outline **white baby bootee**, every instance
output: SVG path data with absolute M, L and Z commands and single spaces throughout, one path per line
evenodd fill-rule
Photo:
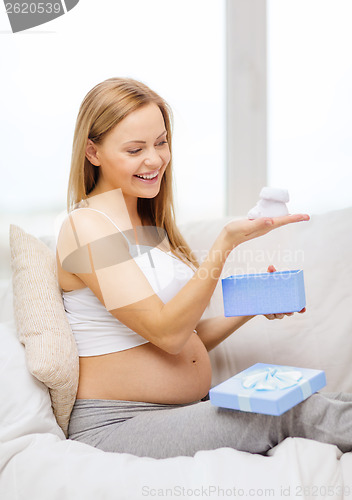
M 248 213 L 248 219 L 256 219 L 262 217 L 275 217 L 287 215 L 289 214 L 286 204 L 289 200 L 289 194 L 287 190 L 283 189 L 267 187 L 263 187 L 260 193 L 260 199 L 255 206 Z

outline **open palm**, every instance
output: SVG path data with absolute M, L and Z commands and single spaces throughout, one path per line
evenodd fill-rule
M 266 217 L 253 220 L 244 219 L 229 221 L 224 227 L 226 231 L 228 240 L 232 243 L 233 248 L 246 241 L 262 236 L 279 227 L 292 223 L 307 221 L 311 218 L 306 214 L 292 214 L 292 215 L 270 218 Z

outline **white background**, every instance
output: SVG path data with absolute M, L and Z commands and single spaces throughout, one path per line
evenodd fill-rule
M 12 34 L 3 3 L 0 7 L 0 64 L 2 71 L 0 86 L 0 122 L 2 195 L 0 199 L 0 211 L 9 212 L 65 210 L 73 131 L 79 106 L 85 95 L 94 85 L 107 78 L 115 76 L 127 76 L 143 81 L 168 101 L 174 112 L 174 163 L 178 222 L 191 219 L 222 216 L 224 208 L 223 190 L 225 157 L 224 130 L 224 71 L 225 53 L 224 24 L 225 20 L 224 1 L 200 0 L 187 1 L 143 0 L 81 0 L 73 10 L 51 22 L 21 33 Z
M 226 115 L 225 90 L 225 0 L 81 0 L 75 8 L 60 18 L 22 33 L 12 34 L 3 3 L 0 3 L 0 153 L 1 192 L 0 261 L 9 260 L 8 241 L 8 224 L 15 223 L 36 235 L 52 232 L 57 215 L 65 210 L 73 131 L 79 106 L 86 93 L 97 83 L 112 76 L 129 76 L 143 81 L 165 98 L 174 110 L 174 164 L 177 223 L 224 216 L 226 165 L 225 123 Z M 352 2 L 348 0 L 268 0 L 268 185 L 287 188 L 291 194 L 290 210 L 319 213 L 351 205 L 352 163 Z
M 270 185 L 289 188 L 291 199 L 290 208 L 294 211 L 304 211 L 310 213 L 320 213 L 352 205 L 352 2 L 348 0 L 268 0 L 268 177 Z

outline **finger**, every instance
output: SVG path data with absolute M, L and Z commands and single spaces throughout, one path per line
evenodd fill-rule
M 277 222 L 279 226 L 282 225 L 293 223 L 302 222 L 306 222 L 310 220 L 310 216 L 307 214 L 289 214 L 288 216 L 280 217 L 275 218 L 275 225 Z
M 295 314 L 292 312 L 290 313 L 286 313 L 284 314 L 288 316 L 292 316 Z
M 245 239 L 257 237 L 267 233 L 276 228 L 292 223 L 303 221 L 307 221 L 311 218 L 306 214 L 295 214 L 284 216 L 271 218 L 267 217 L 263 217 L 253 220 L 245 221 L 248 223 L 244 227 L 244 233 Z
M 309 221 L 311 217 L 307 214 L 289 214 L 291 215 L 283 216 L 279 217 L 267 218 L 267 225 L 271 225 L 273 229 L 274 228 L 280 227 L 291 223 L 295 223 L 303 221 Z
M 274 320 L 275 319 L 275 315 L 273 314 L 272 314 L 265 315 L 266 318 L 270 320 Z
M 305 307 L 300 311 L 298 312 L 300 313 L 304 313 L 306 311 L 306 307 Z
M 281 314 L 277 314 L 275 315 L 277 319 L 283 319 L 284 318 L 284 314 L 280 313 Z
M 272 265 L 271 264 L 268 268 L 268 272 L 272 273 L 270 272 L 276 272 L 276 268 Z

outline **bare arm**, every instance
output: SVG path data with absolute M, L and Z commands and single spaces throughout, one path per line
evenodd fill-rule
M 78 235 L 82 241 L 87 241 L 92 271 L 84 273 L 72 271 L 95 293 L 112 315 L 155 345 L 171 354 L 178 354 L 194 332 L 212 296 L 227 258 L 231 251 L 245 241 L 261 236 L 278 227 L 302 220 L 309 220 L 308 216 L 297 215 L 266 219 L 231 221 L 225 225 L 216 239 L 207 256 L 193 276 L 186 284 L 171 300 L 164 304 L 156 294 L 136 263 L 131 259 L 122 260 L 118 265 L 110 265 L 100 270 L 95 264 L 92 251 L 92 246 L 98 235 L 102 236 L 102 221 L 95 221 L 89 216 L 77 214 L 84 219 L 80 220 L 77 216 L 75 223 Z M 116 255 L 124 251 L 115 240 L 108 237 L 104 254 Z
M 224 317 L 219 316 L 214 318 L 203 319 L 199 322 L 196 329 L 199 337 L 202 341 L 208 351 L 212 350 L 235 331 L 255 316 Z
M 192 334 L 212 296 L 226 260 L 232 248 L 231 243 L 227 240 L 228 236 L 227 231 L 223 228 L 205 259 L 192 277 L 186 284 L 171 300 L 164 305 L 156 295 L 147 298 L 137 303 L 132 304 L 111 313 L 118 315 L 121 322 L 129 322 L 133 312 L 134 322 L 134 327 L 127 325 L 139 333 L 143 329 L 143 336 L 171 354 L 178 354 Z
M 209 251 L 208 255 L 189 282 L 185 285 L 175 297 L 161 307 L 154 307 L 151 322 L 153 330 L 159 338 L 163 337 L 167 351 L 172 354 L 176 354 L 180 352 L 199 322 L 204 311 L 212 296 L 226 260 L 231 251 L 240 244 L 251 239 L 264 235 L 276 228 L 294 222 L 309 220 L 309 215 L 290 215 L 271 219 L 264 218 L 253 221 L 244 220 L 240 221 L 230 221 L 222 230 Z M 232 331 L 230 327 L 223 332 L 226 338 Z M 214 337 L 208 345 L 217 341 Z M 233 319 L 228 321 L 229 325 L 233 324 Z

